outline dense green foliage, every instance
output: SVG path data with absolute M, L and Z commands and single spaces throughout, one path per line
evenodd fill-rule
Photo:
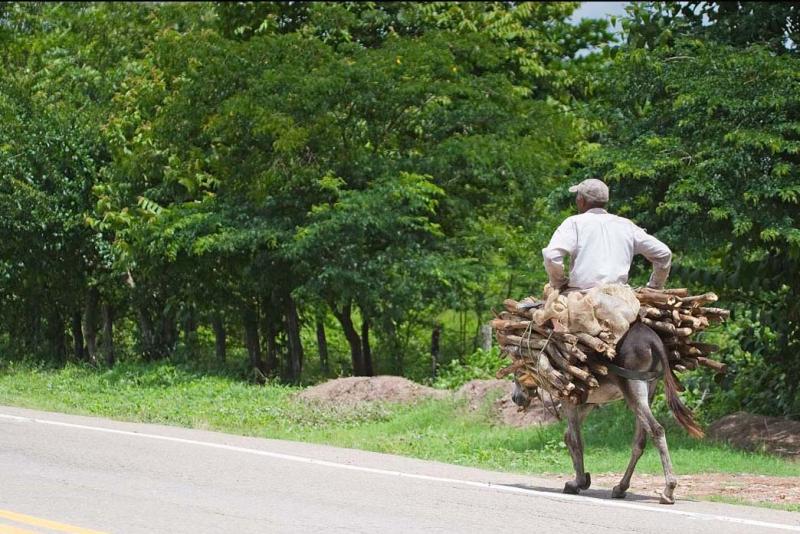
M 674 283 L 721 292 L 738 320 L 717 335 L 734 370 L 721 389 L 702 374 L 688 380 L 696 401 L 715 413 L 741 408 L 796 417 L 800 414 L 799 322 L 800 210 L 798 66 L 798 11 L 793 4 L 738 2 L 639 3 L 630 5 L 621 41 L 608 32 L 606 20 L 569 21 L 577 3 L 344 3 L 126 3 L 0 4 L 0 329 L 3 357 L 113 365 L 119 360 L 211 359 L 252 379 L 299 383 L 334 375 L 393 373 L 421 379 L 432 377 L 432 356 L 449 367 L 439 379 L 460 382 L 489 364 L 457 369 L 478 345 L 478 327 L 505 298 L 536 292 L 544 280 L 539 252 L 569 206 L 564 190 L 574 179 L 599 175 L 612 185 L 612 208 L 662 237 L 675 251 Z M 635 265 L 634 281 L 643 277 L 643 264 Z
M 737 12 L 730 3 L 715 11 L 708 27 L 697 22 L 708 6 L 691 15 L 690 6 L 680 11 L 675 4 L 657 4 L 644 12 L 635 12 L 630 23 L 633 44 L 620 52 L 596 80 L 600 88 L 591 106 L 603 124 L 583 153 L 581 174 L 600 174 L 612 182 L 620 202 L 617 211 L 654 229 L 680 253 L 680 264 L 672 273 L 687 283 L 719 292 L 738 314 L 739 323 L 728 330 L 734 341 L 725 353 L 734 371 L 722 385 L 728 391 L 717 400 L 729 399 L 733 389 L 736 402 L 720 404 L 722 411 L 742 402 L 745 408 L 775 414 L 800 415 L 800 358 L 800 300 L 800 182 L 800 71 L 794 49 L 784 49 L 784 39 L 797 30 L 796 6 L 743 2 Z

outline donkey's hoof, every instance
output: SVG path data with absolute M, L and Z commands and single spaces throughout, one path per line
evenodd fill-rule
M 617 485 L 612 490 L 611 497 L 615 499 L 623 499 L 627 496 L 626 490 L 621 489 L 621 486 Z
M 666 494 L 662 492 L 658 494 L 660 495 L 659 503 L 662 504 L 671 505 L 675 503 L 675 502 L 674 498 L 666 495 Z
M 567 494 L 578 495 L 580 491 L 578 484 L 574 481 L 569 481 L 565 483 L 563 493 Z
M 586 472 L 585 475 L 584 483 L 579 486 L 580 490 L 585 490 L 589 488 L 591 485 L 591 478 L 590 473 Z

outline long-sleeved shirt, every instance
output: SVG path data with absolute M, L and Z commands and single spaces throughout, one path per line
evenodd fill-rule
M 609 213 L 600 208 L 593 208 L 579 215 L 568 217 L 555 231 L 547 248 L 543 249 L 544 264 L 552 287 L 561 288 L 567 283 L 569 288 L 586 289 L 609 283 L 627 283 L 629 271 L 634 255 L 641 254 L 653 264 L 653 271 L 647 286 L 655 288 L 662 288 L 668 276 L 671 264 L 672 253 L 666 245 L 629 220 Z M 569 278 L 565 278 L 563 258 L 569 254 L 571 261 Z

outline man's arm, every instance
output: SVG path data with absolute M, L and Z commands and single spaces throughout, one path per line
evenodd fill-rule
M 548 246 L 542 250 L 545 270 L 548 273 L 550 286 L 555 289 L 559 289 L 565 286 L 568 282 L 568 278 L 565 274 L 563 260 L 565 255 L 569 255 L 574 260 L 574 255 L 577 244 L 577 234 L 575 224 L 567 218 L 558 228 L 554 233 Z
M 657 289 L 663 288 L 668 277 L 670 271 L 672 255 L 671 250 L 662 242 L 642 229 L 637 227 L 635 233 L 634 254 L 642 254 L 646 259 L 652 263 L 653 271 L 646 287 Z

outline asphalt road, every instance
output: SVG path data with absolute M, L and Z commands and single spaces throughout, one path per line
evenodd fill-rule
M 0 534 L 23 534 L 32 532 L 199 533 L 355 532 L 554 533 L 585 532 L 595 534 L 627 532 L 712 534 L 800 532 L 800 514 L 766 509 L 682 500 L 673 506 L 657 505 L 655 495 L 631 495 L 624 501 L 610 500 L 608 489 L 592 489 L 577 497 L 562 495 L 558 482 L 373 453 L 278 440 L 250 438 L 204 431 L 73 416 L 0 406 Z

